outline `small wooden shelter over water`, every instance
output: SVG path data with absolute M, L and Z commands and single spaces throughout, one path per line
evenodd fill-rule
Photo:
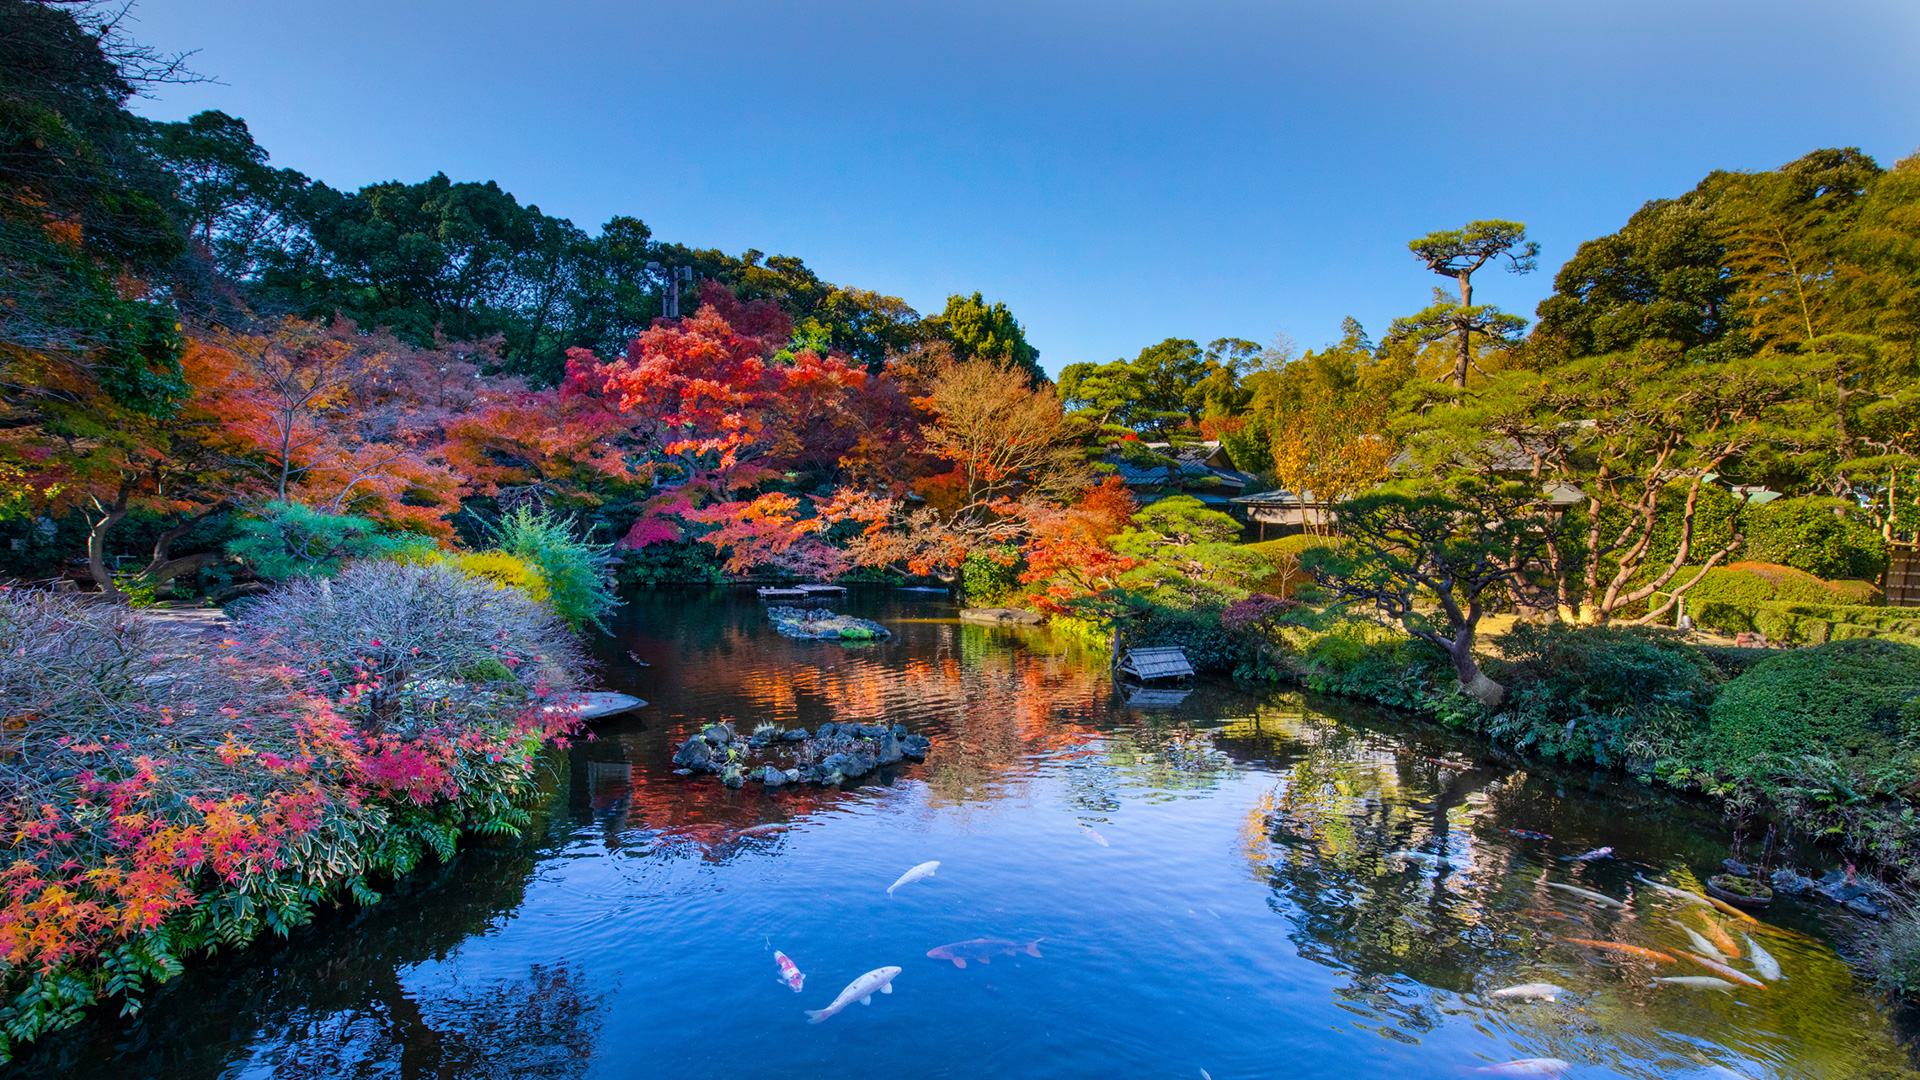
M 1147 647 L 1127 649 L 1120 657 L 1115 669 L 1118 674 L 1146 682 L 1194 677 L 1195 671 L 1182 649 L 1177 647 Z

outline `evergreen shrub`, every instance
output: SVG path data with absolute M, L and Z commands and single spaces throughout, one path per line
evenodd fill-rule
M 1753 667 L 1724 688 L 1710 710 L 1706 757 L 1714 772 L 1724 777 L 1769 784 L 1778 779 L 1804 776 L 1809 758 L 1827 759 L 1843 773 L 1853 794 L 1886 794 L 1914 780 L 1920 761 L 1920 730 L 1915 730 L 1914 699 L 1920 695 L 1920 647 L 1884 639 L 1851 639 L 1784 653 Z
M 1024 563 L 1018 556 L 1017 548 L 999 547 L 990 550 L 978 549 L 968 552 L 960 568 L 960 577 L 965 604 L 975 607 L 991 607 L 1003 605 L 1017 592 Z
M 1490 665 L 1490 673 L 1509 689 L 1500 711 L 1486 722 L 1488 733 L 1517 746 L 1555 757 L 1609 766 L 1627 764 L 1643 772 L 1674 753 L 1701 725 L 1725 676 L 1702 654 L 1668 631 L 1632 626 L 1577 626 L 1521 622 L 1494 640 L 1505 660 Z
M 615 559 L 610 545 L 593 544 L 578 536 L 574 520 L 545 509 L 537 511 L 523 505 L 503 516 L 494 536 L 499 550 L 537 567 L 549 592 L 548 601 L 562 619 L 577 630 L 590 626 L 606 631 L 606 619 L 621 603 L 613 589 Z
M 1825 498 L 1778 499 L 1750 509 L 1747 513 L 1744 544 L 1740 554 L 1747 559 L 1786 565 L 1825 579 L 1877 580 L 1887 567 L 1887 545 L 1875 529 L 1853 517 L 1857 509 L 1840 500 Z

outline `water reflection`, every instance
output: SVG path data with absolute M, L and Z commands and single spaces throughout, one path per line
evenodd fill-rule
M 609 683 L 656 703 L 552 757 L 535 826 L 520 843 L 477 847 L 452 866 L 412 878 L 376 909 L 328 914 L 307 931 L 196 967 L 132 1019 L 103 1018 L 33 1050 L 8 1076 L 304 1077 L 691 1076 L 744 1067 L 798 1076 L 1033 1077 L 1353 1077 L 1448 1076 L 1522 1056 L 1566 1059 L 1577 1077 L 1747 1076 L 1752 1078 L 1912 1076 L 1879 1007 L 1822 940 L 1824 913 L 1789 909 L 1773 919 L 1806 937 L 1747 927 L 1786 968 L 1787 981 L 1731 994 L 1649 985 L 1652 975 L 1704 974 L 1568 941 L 1581 938 L 1682 954 L 1698 918 L 1632 881 L 1707 868 L 1725 852 L 1715 821 L 1689 804 L 1596 777 L 1518 767 L 1445 733 L 1321 701 L 1204 684 L 1176 703 L 1128 704 L 1099 664 L 1043 633 L 961 626 L 942 600 L 856 593 L 852 611 L 890 624 L 894 639 L 854 648 L 773 636 L 752 597 L 670 592 L 643 597 L 602 653 Z M 902 723 L 935 739 L 928 761 L 888 767 L 845 789 L 726 787 L 671 774 L 672 749 L 707 722 L 788 727 L 838 721 Z M 894 994 L 810 1028 L 799 1014 L 881 963 L 903 966 Z M 1045 941 L 1042 951 L 960 969 L 924 956 L 935 945 L 984 937 Z M 1493 999 L 1492 990 L 1530 981 L 1566 988 L 1555 1001 Z M 941 859 L 940 875 L 887 896 L 883 889 L 910 865 Z M 774 980 L 775 947 L 809 973 L 804 995 Z M 1625 904 L 1614 908 L 1552 886 L 1584 887 Z M 1619 858 L 1580 863 L 1568 857 L 1605 845 Z

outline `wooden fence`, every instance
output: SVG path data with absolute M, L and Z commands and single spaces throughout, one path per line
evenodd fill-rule
M 1920 544 L 1890 544 L 1890 557 L 1884 580 L 1886 604 L 1896 606 L 1920 607 Z

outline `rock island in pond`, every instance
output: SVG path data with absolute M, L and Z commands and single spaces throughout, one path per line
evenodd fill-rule
M 807 640 L 875 640 L 890 637 L 890 632 L 878 623 L 848 616 L 836 615 L 829 611 L 777 606 L 768 609 L 769 620 L 777 631 L 785 637 Z

